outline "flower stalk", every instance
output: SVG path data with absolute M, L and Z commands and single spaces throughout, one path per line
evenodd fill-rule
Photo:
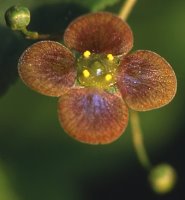
M 40 34 L 37 32 L 32 31 L 28 31 L 26 27 L 24 27 L 21 31 L 24 36 L 28 39 L 47 39 L 51 36 L 48 34 Z
M 144 146 L 142 130 L 141 130 L 139 117 L 137 112 L 131 110 L 130 113 L 130 119 L 132 132 L 133 142 L 138 158 L 140 162 L 145 169 L 150 170 L 152 166 L 152 165 L 149 159 L 146 151 Z
M 135 149 L 136 153 L 141 164 L 145 169 L 150 170 L 152 166 L 152 164 L 151 164 L 144 146 L 143 138 L 143 134 L 140 126 L 140 122 L 138 114 L 136 111 L 131 110 L 130 112 L 130 116 L 132 133 L 133 142 Z M 123 20 L 126 21 L 133 8 L 136 3 L 137 0 L 126 0 L 123 5 L 118 16 Z
M 119 13 L 119 17 L 125 21 L 126 21 L 133 8 L 137 1 L 138 0 L 126 0 L 126 1 L 123 5 Z
M 132 133 L 133 143 L 138 159 L 143 167 L 149 172 L 148 178 L 150 185 L 154 192 L 158 193 L 159 194 L 164 194 L 170 192 L 175 187 L 177 180 L 177 176 L 176 171 L 171 165 L 164 163 L 156 165 L 158 166 L 153 166 L 151 163 L 145 148 L 143 138 L 143 134 L 141 129 L 139 117 L 138 112 L 131 110 L 130 111 L 130 120 Z M 126 21 L 134 6 L 137 0 L 126 0 L 126 1 L 123 5 L 118 16 L 124 21 Z

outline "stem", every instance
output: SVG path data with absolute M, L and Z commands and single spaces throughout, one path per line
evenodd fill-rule
M 46 39 L 50 37 L 50 35 L 48 34 L 39 34 L 38 32 L 28 31 L 26 27 L 20 31 L 25 35 L 27 39 Z
M 148 157 L 144 146 L 143 139 L 142 134 L 143 136 L 140 126 L 139 117 L 136 111 L 130 111 L 131 128 L 132 130 L 133 142 L 136 152 L 137 155 L 139 160 L 145 169 L 150 170 L 152 166 Z M 126 21 L 134 6 L 137 0 L 126 0 L 126 1 L 123 5 L 118 16 L 123 20 Z
M 126 21 L 134 6 L 137 0 L 126 0 L 126 1 L 123 5 L 120 11 L 119 16 L 119 17 L 125 21 Z
M 142 134 L 142 131 L 140 127 L 140 123 L 138 113 L 134 111 L 130 111 L 131 128 L 132 130 L 133 141 L 136 152 L 137 155 L 139 160 L 145 169 L 150 170 L 152 166 L 149 159 L 144 146 Z

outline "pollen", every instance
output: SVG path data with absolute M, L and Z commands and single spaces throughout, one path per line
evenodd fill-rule
M 83 55 L 85 58 L 89 58 L 91 54 L 91 52 L 87 50 L 87 51 L 84 52 Z
M 86 69 L 84 70 L 83 71 L 83 76 L 86 78 L 88 78 L 90 75 L 89 71 Z
M 112 75 L 111 74 L 107 74 L 105 77 L 105 78 L 106 81 L 110 81 L 112 79 Z
M 107 89 L 116 83 L 116 79 L 117 69 L 119 65 L 119 58 L 118 56 L 114 56 L 111 54 L 103 54 L 105 53 L 100 54 L 96 54 L 87 50 L 83 52 L 81 56 L 77 59 L 77 75 L 78 83 L 83 86 L 100 88 L 103 89 Z
M 113 61 L 114 57 L 112 54 L 107 54 L 107 57 L 109 61 Z

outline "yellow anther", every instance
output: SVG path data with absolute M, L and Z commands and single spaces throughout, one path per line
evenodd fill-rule
M 107 54 L 107 57 L 109 61 L 113 61 L 114 57 L 112 54 Z
M 112 79 L 112 75 L 111 74 L 107 74 L 105 77 L 105 78 L 106 81 L 110 81 Z
M 91 54 L 91 52 L 87 50 L 87 51 L 84 52 L 83 55 L 85 58 L 89 58 Z
M 84 71 L 83 69 L 83 74 L 85 78 L 88 78 L 90 75 L 89 71 L 85 69 Z

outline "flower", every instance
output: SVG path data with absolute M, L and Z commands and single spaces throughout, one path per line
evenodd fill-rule
M 127 54 L 131 49 L 133 45 L 133 36 L 130 27 L 118 17 L 108 12 L 100 12 L 82 16 L 73 21 L 67 28 L 64 34 L 64 43 L 66 47 L 59 43 L 54 41 L 43 41 L 35 43 L 24 52 L 20 58 L 18 66 L 20 76 L 24 83 L 34 90 L 45 95 L 51 96 L 60 97 L 58 109 L 59 119 L 62 126 L 67 133 L 74 138 L 82 142 L 93 144 L 103 144 L 112 142 L 121 136 L 126 128 L 128 121 L 128 108 L 138 111 L 145 111 L 158 108 L 167 104 L 171 101 L 176 92 L 177 81 L 173 70 L 166 60 L 157 54 L 153 52 L 145 50 L 139 50 L 128 55 Z

